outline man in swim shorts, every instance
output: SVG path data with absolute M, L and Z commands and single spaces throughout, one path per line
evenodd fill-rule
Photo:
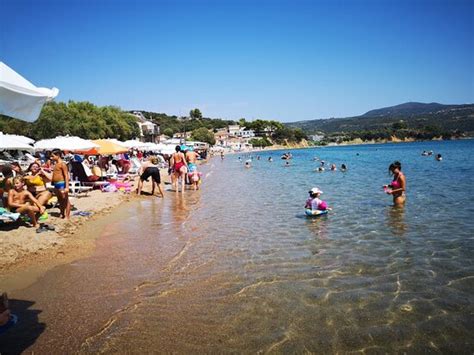
M 58 149 L 54 149 L 51 153 L 51 158 L 55 163 L 52 174 L 52 179 L 51 181 L 54 187 L 54 190 L 59 202 L 60 206 L 60 210 L 61 218 L 69 219 L 70 216 L 71 206 L 70 202 L 68 198 L 69 188 L 69 180 L 70 180 L 68 168 L 66 164 L 62 159 L 62 151 Z
M 163 188 L 162 190 L 160 172 L 158 162 L 158 158 L 152 156 L 149 160 L 143 163 L 140 170 L 140 178 L 138 183 L 137 194 L 140 195 L 143 186 L 143 182 L 148 180 L 148 178 L 152 177 L 152 195 L 154 195 L 155 187 L 155 183 L 158 187 L 158 189 L 162 198 L 164 197 Z
M 199 174 L 196 163 L 197 161 L 198 155 L 191 146 L 186 152 L 185 156 L 188 166 L 188 176 L 190 180 L 190 182 L 193 186 L 195 191 L 199 189 L 199 183 L 200 179 Z

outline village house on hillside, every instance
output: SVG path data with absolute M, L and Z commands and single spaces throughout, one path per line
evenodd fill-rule
M 249 143 L 250 139 L 254 138 L 255 134 L 253 130 L 247 130 L 243 129 L 240 125 L 230 125 L 226 128 L 220 129 L 214 133 L 214 137 L 216 141 L 216 146 L 233 151 L 237 151 L 246 150 L 252 149 L 252 145 L 253 144 Z
M 132 113 L 137 119 L 137 123 L 140 129 L 140 135 L 139 140 L 142 142 L 146 142 L 159 143 L 160 130 L 160 126 L 146 119 L 142 112 L 136 111 Z

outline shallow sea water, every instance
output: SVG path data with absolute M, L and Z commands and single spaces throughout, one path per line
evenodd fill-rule
M 294 151 L 290 167 L 284 167 L 280 151 L 261 153 L 261 160 L 254 159 L 252 168 L 246 170 L 236 154 L 213 159 L 203 168 L 205 176 L 201 192 L 186 192 L 183 196 L 169 192 L 164 200 L 152 198 L 142 200 L 105 230 L 92 257 L 53 270 L 32 286 L 17 293 L 18 297 L 35 298 L 47 328 L 30 348 L 40 353 L 69 351 L 85 353 L 220 352 L 342 353 L 359 351 L 366 353 L 404 352 L 469 353 L 474 352 L 474 208 L 472 188 L 474 181 L 474 140 L 319 148 Z M 383 193 L 382 186 L 391 181 L 386 169 L 393 160 L 400 160 L 407 179 L 407 204 L 402 210 L 391 207 L 391 197 Z M 317 186 L 324 191 L 323 198 L 334 209 L 327 217 L 306 218 L 303 207 L 309 188 Z M 326 171 L 317 174 L 315 156 L 338 166 L 345 162 L 349 169 L 346 173 Z M 421 155 L 422 150 L 432 150 L 443 155 L 443 162 Z

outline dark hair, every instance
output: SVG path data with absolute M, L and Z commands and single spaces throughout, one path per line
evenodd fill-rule
M 398 161 L 394 161 L 392 164 L 391 163 L 388 169 L 390 174 L 395 169 L 397 169 L 401 170 L 401 163 Z
M 181 148 L 178 144 L 175 148 L 176 153 L 177 152 L 180 152 L 181 150 Z
M 62 151 L 59 149 L 53 149 L 51 152 L 51 154 L 57 156 L 62 157 Z
M 4 178 L 8 178 L 13 176 L 13 171 L 11 167 L 11 165 L 4 165 L 2 169 L 2 173 L 4 177 Z
M 31 163 L 28 168 L 27 171 L 31 171 L 31 167 L 36 164 L 37 166 L 41 168 L 41 167 L 40 163 L 39 163 L 35 161 Z

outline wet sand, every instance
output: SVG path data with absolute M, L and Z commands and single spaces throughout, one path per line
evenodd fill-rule
M 139 217 L 141 209 L 152 209 L 157 216 L 161 214 L 161 199 L 155 198 L 151 201 L 143 199 L 132 201 L 117 208 L 114 213 L 87 224 L 88 231 L 101 235 L 97 240 L 97 247 L 88 258 L 77 260 L 69 264 L 56 267 L 38 278 L 36 282 L 27 288 L 10 292 L 11 307 L 20 318 L 20 323 L 10 332 L 0 338 L 0 351 L 8 353 L 15 353 L 26 350 L 38 353 L 66 353 L 77 352 L 87 343 L 87 339 L 101 333 L 108 323 L 113 322 L 113 315 L 130 306 L 136 289 L 146 280 L 145 276 L 137 273 L 136 264 L 140 264 L 143 273 L 143 262 L 149 262 L 155 269 L 165 265 L 183 248 L 183 241 L 161 241 L 159 249 L 154 249 L 153 260 L 147 259 L 146 250 L 141 250 L 138 256 L 136 248 L 137 244 L 143 236 L 129 234 L 119 222 L 129 217 L 131 210 L 136 211 Z M 17 284 L 11 280 L 11 287 L 22 285 L 24 281 L 20 280 Z M 135 252 L 130 254 L 131 244 L 135 244 Z M 139 218 L 134 218 L 135 222 L 139 224 Z M 143 245 L 144 249 L 149 249 L 149 245 Z M 120 229 L 113 228 L 120 225 Z

